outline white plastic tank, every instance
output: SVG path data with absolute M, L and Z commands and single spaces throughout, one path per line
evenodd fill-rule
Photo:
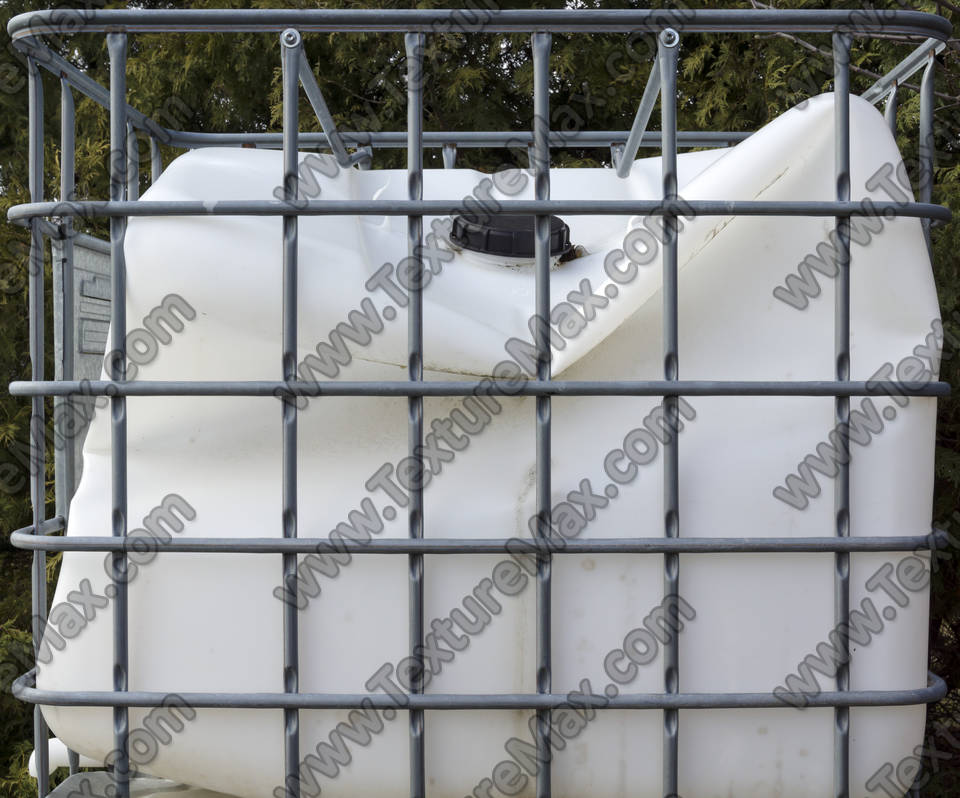
M 705 380 L 833 380 L 834 281 L 818 274 L 821 292 L 801 310 L 772 293 L 833 230 L 833 218 L 700 217 L 681 220 L 679 376 Z M 278 217 L 131 218 L 125 241 L 128 325 L 135 326 L 170 295 L 182 297 L 196 313 L 136 374 L 136 380 L 268 380 L 280 377 L 281 221 Z M 163 553 L 143 558 L 129 585 L 130 690 L 282 692 L 281 555 Z M 174 537 L 278 537 L 281 532 L 281 404 L 277 398 L 134 398 L 128 399 L 129 523 L 133 530 L 168 498 L 180 528 L 160 527 Z M 680 689 L 684 692 L 772 692 L 829 636 L 834 620 L 834 555 L 829 553 L 681 554 Z M 822 491 L 801 509 L 773 494 L 833 429 L 833 398 L 689 397 L 678 438 L 682 537 L 828 536 L 834 532 L 833 480 L 817 474 Z M 578 256 L 553 266 L 552 306 L 570 305 L 557 315 L 553 375 L 564 380 L 661 379 L 661 261 L 657 250 L 629 276 L 629 260 L 614 253 L 643 219 L 566 215 Z M 426 538 L 529 538 L 535 499 L 534 398 L 426 398 L 424 427 L 443 451 L 424 490 Z M 356 309 L 370 321 L 369 342 L 342 339 L 349 354 L 332 374 L 300 372 L 303 379 L 405 380 L 407 312 L 379 269 L 407 255 L 404 217 L 317 217 L 299 220 L 299 335 L 301 364 Z M 403 398 L 312 397 L 299 414 L 299 535 L 324 539 L 345 522 L 380 539 L 408 536 L 398 464 L 407 454 L 407 401 Z M 663 462 L 657 436 L 639 432 L 660 398 L 558 397 L 553 400 L 552 484 L 555 507 L 568 500 L 570 535 L 582 539 L 662 535 Z M 426 555 L 425 629 L 450 628 L 446 659 L 425 690 L 440 693 L 536 693 L 535 582 L 505 555 Z M 585 678 L 598 696 L 623 671 L 622 693 L 663 693 L 662 645 L 647 662 L 634 634 L 632 669 L 624 641 L 662 601 L 662 554 L 559 554 L 553 558 L 553 692 L 580 690 Z M 680 710 L 680 794 L 687 798 L 813 798 L 833 789 L 834 711 L 783 708 Z M 408 561 L 404 555 L 340 555 L 301 569 L 320 586 L 300 609 L 300 691 L 366 693 L 371 677 L 408 656 Z M 507 340 L 529 341 L 535 279 L 529 263 L 502 264 L 460 251 L 444 254 L 423 296 L 425 379 L 479 379 L 510 358 Z M 869 241 L 853 237 L 851 277 L 851 380 L 866 380 L 929 343 L 939 315 L 931 267 L 918 219 L 884 219 Z M 733 148 L 679 155 L 679 190 L 683 199 L 834 200 L 833 96 L 824 94 L 788 112 Z M 854 447 L 851 469 L 851 536 L 922 535 L 930 529 L 936 399 L 911 397 L 905 406 L 877 397 L 876 407 L 896 407 L 865 446 Z M 141 767 L 145 773 L 244 798 L 283 794 L 283 712 L 275 709 L 196 710 Z M 552 756 L 556 798 L 661 795 L 661 710 L 600 710 Z M 371 714 L 367 741 L 341 737 L 346 753 L 331 753 L 331 733 L 349 712 L 304 709 L 299 716 L 304 795 L 385 798 L 408 793 L 408 713 Z M 510 756 L 509 739 L 532 743 L 529 710 L 426 711 L 426 790 L 434 798 L 483 794 L 485 778 L 533 796 L 534 780 L 521 765 L 494 773 Z M 202 148 L 176 159 L 143 200 L 272 199 L 283 169 L 279 152 Z M 922 588 L 863 645 L 852 644 L 851 689 L 912 689 L 926 686 L 928 593 Z M 884 794 L 865 785 L 880 766 L 906 757 L 923 738 L 924 706 L 851 709 L 851 791 L 859 796 Z M 40 666 L 36 684 L 44 689 L 111 690 L 111 610 L 104 608 L 59 651 L 48 626 L 52 657 Z M 68 535 L 110 535 L 110 418 L 100 410 L 85 442 L 82 481 L 71 507 Z M 902 160 L 882 117 L 871 104 L 850 98 L 852 197 L 893 198 L 870 177 Z M 637 160 L 627 180 L 610 169 L 552 169 L 552 199 L 658 199 L 660 159 Z M 532 181 L 525 173 L 426 170 L 424 199 L 533 198 Z M 320 199 L 406 198 L 405 171 L 341 169 L 312 155 Z M 111 709 L 44 707 L 49 727 L 71 748 L 101 762 L 113 748 Z M 62 604 L 84 579 L 99 597 L 109 584 L 102 553 L 65 553 L 53 605 Z M 870 597 L 881 610 L 894 602 L 865 585 L 880 568 L 905 554 L 851 555 L 851 608 Z M 591 506 L 567 499 L 586 482 L 594 496 Z M 142 728 L 149 710 L 133 709 L 130 729 Z M 568 300 L 571 292 L 593 294 L 591 307 Z M 821 690 L 835 690 L 834 679 L 816 674 Z M 936 339 L 927 366 L 936 375 Z

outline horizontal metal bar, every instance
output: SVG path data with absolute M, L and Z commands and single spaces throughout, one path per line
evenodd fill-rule
M 952 215 L 948 207 L 927 203 L 808 201 L 623 200 L 582 200 L 512 200 L 499 202 L 499 212 L 504 214 L 631 215 L 725 216 L 882 217 L 902 217 L 925 218 L 949 221 Z M 26 203 L 10 207 L 7 220 L 76 216 L 83 218 L 169 216 L 281 216 L 291 214 L 291 204 L 277 200 L 115 201 L 87 201 Z M 437 215 L 444 216 L 471 212 L 474 202 L 463 200 L 390 200 L 305 200 L 296 202 L 295 213 L 301 216 L 327 215 L 342 216 L 366 215 L 379 216 Z
M 903 395 L 908 396 L 949 396 L 951 389 L 947 382 L 904 383 L 885 381 L 704 381 L 695 380 L 603 381 L 528 380 L 516 382 L 488 379 L 476 381 L 330 381 L 308 382 L 258 381 L 75 381 L 16 381 L 9 384 L 10 395 L 25 396 L 236 396 L 262 397 L 303 396 L 385 396 L 398 397 L 421 396 L 466 396 L 480 393 L 501 396 L 798 396 L 814 397 Z
M 930 38 L 918 47 L 898 64 L 885 74 L 860 96 L 871 103 L 877 103 L 887 95 L 891 89 L 900 84 L 925 66 L 931 51 L 938 54 L 946 47 L 946 42 Z
M 183 538 L 161 542 L 154 538 L 131 536 L 123 537 L 34 535 L 30 526 L 11 533 L 11 544 L 17 548 L 36 551 L 103 551 L 240 554 L 298 553 L 403 554 L 534 554 L 540 551 L 561 554 L 763 553 L 904 552 L 945 548 L 950 542 L 940 530 L 923 536 L 858 537 L 676 538 L 643 538 L 555 539 L 519 538 L 460 539 L 448 538 L 386 538 L 357 541 L 348 539 L 333 541 L 329 538 Z
M 487 131 L 445 132 L 423 132 L 424 148 L 440 148 L 451 143 L 459 148 L 524 148 L 533 142 L 532 131 Z M 171 131 L 171 145 L 180 147 L 256 145 L 269 148 L 282 146 L 282 135 L 278 133 L 215 133 L 184 131 Z M 551 148 L 592 147 L 608 147 L 611 143 L 625 143 L 630 131 L 553 131 L 548 138 Z M 747 139 L 753 133 L 725 131 L 678 131 L 678 144 L 682 147 L 726 147 Z M 402 131 L 361 132 L 341 131 L 340 136 L 345 144 L 353 146 L 372 146 L 383 149 L 405 149 L 407 145 L 406 133 Z M 297 136 L 301 147 L 330 147 L 330 141 L 324 133 L 303 131 Z M 661 143 L 660 131 L 647 131 L 640 140 L 640 147 L 660 148 Z
M 404 708 L 430 710 L 517 709 L 551 709 L 570 705 L 570 698 L 565 694 L 520 693 L 494 694 L 407 694 L 395 696 L 383 693 L 340 694 L 322 693 L 238 693 L 184 692 L 173 690 L 191 708 L 318 709 L 343 709 L 358 708 L 397 709 L 399 700 Z M 755 693 L 724 693 L 622 694 L 596 705 L 596 709 L 635 709 L 784 708 L 790 705 L 771 691 Z M 35 669 L 17 678 L 12 687 L 12 695 L 27 702 L 53 706 L 111 706 L 142 707 L 165 706 L 170 698 L 171 692 L 126 691 L 122 692 L 41 690 L 34 686 Z M 919 705 L 937 701 L 946 694 L 946 685 L 940 677 L 929 673 L 927 687 L 896 690 L 857 690 L 841 692 L 824 692 L 806 697 L 805 705 L 810 707 Z
M 169 10 L 85 10 L 71 11 L 70 32 L 190 32 L 197 31 L 270 33 L 293 27 L 302 32 L 382 31 L 439 33 L 450 32 L 610 32 L 659 31 L 668 26 L 684 32 L 831 32 L 846 31 L 864 38 L 876 33 L 931 37 L 944 40 L 951 36 L 951 22 L 941 17 L 914 11 L 753 9 L 664 10 L 660 9 L 619 10 L 594 9 L 570 10 L 328 9 L 283 10 L 213 9 Z M 21 13 L 10 20 L 6 29 L 13 39 L 48 33 L 63 33 L 65 8 Z

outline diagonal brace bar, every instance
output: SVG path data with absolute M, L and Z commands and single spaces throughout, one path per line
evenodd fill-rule
M 340 166 L 346 168 L 360 161 L 369 159 L 369 154 L 364 150 L 360 150 L 351 155 L 347 152 L 341 136 L 338 130 L 308 61 L 305 57 L 301 57 L 299 67 L 299 77 L 311 106 L 315 113 L 337 161 Z
M 661 75 L 658 57 L 653 65 L 626 143 L 619 155 L 616 167 L 618 176 L 622 178 L 628 177 L 647 126 L 661 89 Z
M 889 94 L 891 90 L 902 84 L 917 72 L 927 65 L 930 53 L 938 54 L 946 48 L 946 43 L 932 38 L 927 40 L 877 81 L 860 96 L 869 102 L 876 104 Z

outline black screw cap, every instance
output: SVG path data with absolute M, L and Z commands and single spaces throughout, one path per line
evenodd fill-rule
M 475 214 L 464 214 L 454 216 L 451 237 L 451 241 L 461 248 L 476 252 L 498 256 L 520 258 L 533 258 L 535 254 L 535 216 L 525 215 L 500 214 L 482 217 Z M 559 216 L 550 216 L 550 257 L 567 254 L 571 248 L 569 227 Z

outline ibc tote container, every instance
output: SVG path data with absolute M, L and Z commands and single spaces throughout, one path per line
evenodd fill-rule
M 112 77 L 107 91 L 42 45 L 48 13 L 14 18 L 9 32 L 30 58 L 32 204 L 11 209 L 10 219 L 31 220 L 34 258 L 42 257 L 44 216 L 109 215 L 110 336 L 102 372 L 83 380 L 63 354 L 54 382 L 43 376 L 43 276 L 32 278 L 34 380 L 12 384 L 42 417 L 44 394 L 95 409 L 79 460 L 58 468 L 58 516 L 46 519 L 42 499 L 15 544 L 35 551 L 35 613 L 45 616 L 44 552 L 65 551 L 49 618 L 36 624 L 37 668 L 17 681 L 17 695 L 38 705 L 34 766 L 44 796 L 51 768 L 70 763 L 72 775 L 53 794 L 90 788 L 110 794 L 262 795 L 417 796 L 806 796 L 884 794 L 883 774 L 922 742 L 926 706 L 947 688 L 926 670 L 930 555 L 945 542 L 930 529 L 941 325 L 929 254 L 929 221 L 950 215 L 930 202 L 931 150 L 922 147 L 920 196 L 914 200 L 892 132 L 898 81 L 923 67 L 921 142 L 930 133 L 933 56 L 950 32 L 945 20 L 910 11 L 855 24 L 847 12 L 695 11 L 664 21 L 651 11 L 492 12 L 481 29 L 530 32 L 535 81 L 530 167 L 488 174 L 455 166 L 456 147 L 504 144 L 507 133 L 424 133 L 422 52 L 431 24 L 453 18 L 445 11 L 88 11 L 82 29 L 106 33 Z M 186 153 L 166 165 L 154 158 L 152 186 L 140 197 L 124 166 L 135 129 L 155 137 L 158 128 L 124 102 L 127 39 L 143 31 L 268 30 L 280 35 L 284 106 L 282 134 L 168 134 Z M 749 135 L 677 132 L 677 55 L 684 33 L 770 30 L 832 32 L 836 91 L 811 98 Z M 550 149 L 565 146 L 549 129 L 550 33 L 640 29 L 658 33 L 658 54 L 630 132 L 581 134 L 580 142 L 611 144 L 610 167 L 551 168 Z M 303 35 L 343 30 L 405 31 L 410 118 L 402 135 L 340 133 L 303 52 Z M 112 177 L 110 202 L 43 202 L 41 66 L 62 74 L 66 110 L 72 86 L 111 108 Z M 880 33 L 927 40 L 864 96 L 850 94 L 848 57 L 853 37 Z M 104 248 L 82 238 L 60 244 L 59 352 L 73 353 L 73 258 Z M 299 134 L 297 100 L 301 83 L 325 133 Z M 376 168 L 378 146 L 406 146 L 407 169 Z M 423 148 L 442 145 L 445 169 L 424 169 Z M 660 140 L 645 131 L 659 96 Z M 637 159 L 638 146 L 654 143 L 657 156 Z

